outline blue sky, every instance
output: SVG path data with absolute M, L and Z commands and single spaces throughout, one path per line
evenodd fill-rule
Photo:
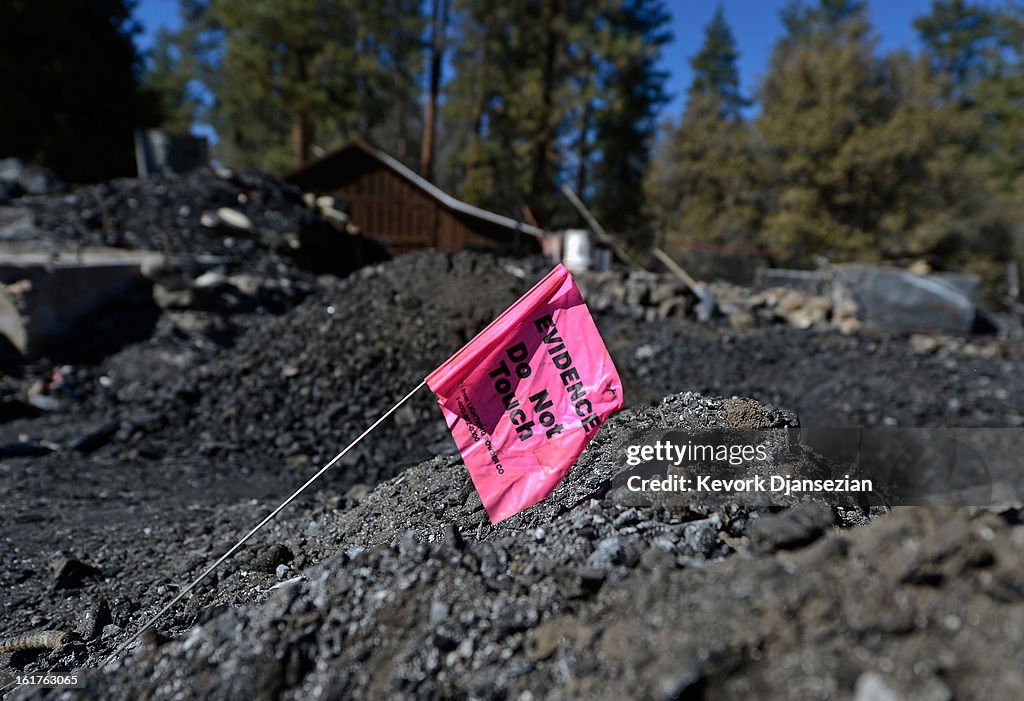
M 765 69 L 773 44 L 783 32 L 778 12 L 786 0 L 721 0 L 725 15 L 736 37 L 741 54 L 739 63 L 742 85 L 748 96 L 752 95 Z M 692 77 L 688 61 L 699 49 L 703 39 L 704 28 L 710 20 L 718 3 L 701 0 L 667 0 L 666 4 L 673 15 L 672 27 L 674 39 L 663 52 L 663 64 L 670 74 L 668 88 L 674 99 L 663 109 L 662 117 L 676 118 L 683 110 L 686 89 Z M 914 18 L 927 12 L 931 6 L 931 0 L 875 0 L 869 4 L 870 17 L 880 38 L 880 50 L 884 52 L 903 48 L 915 51 L 918 46 L 912 23 Z M 177 0 L 140 0 L 137 16 L 144 29 L 138 40 L 142 49 L 149 46 L 156 31 L 161 27 L 176 28 L 180 25 Z
M 664 66 L 670 72 L 669 89 L 675 98 L 664 108 L 663 117 L 675 117 L 681 114 L 685 101 L 685 91 L 692 78 L 688 59 L 698 52 L 704 37 L 704 28 L 710 22 L 718 4 L 722 5 L 726 19 L 734 34 L 740 53 L 739 67 L 742 87 L 748 97 L 752 95 L 767 66 L 772 47 L 784 30 L 778 12 L 786 4 L 784 0 L 723 0 L 719 3 L 697 0 L 668 0 L 667 4 L 672 12 L 674 40 L 663 52 Z M 879 50 L 884 53 L 901 48 L 916 52 L 919 46 L 912 23 L 915 18 L 930 11 L 932 0 L 875 0 L 869 3 L 869 13 L 874 28 L 880 39 Z

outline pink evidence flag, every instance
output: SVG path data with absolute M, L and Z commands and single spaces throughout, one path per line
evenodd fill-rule
M 435 396 L 492 523 L 499 523 L 547 497 L 563 479 L 605 419 L 624 405 L 619 376 L 572 276 L 564 266 L 559 265 L 425 380 Z

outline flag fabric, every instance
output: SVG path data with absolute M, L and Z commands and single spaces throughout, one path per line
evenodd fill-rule
M 610 356 L 572 276 L 564 266 L 559 265 L 425 380 L 436 398 L 492 523 L 498 523 L 547 497 L 563 479 L 605 419 L 623 406 L 621 383 Z

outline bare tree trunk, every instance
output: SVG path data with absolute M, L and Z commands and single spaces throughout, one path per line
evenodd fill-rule
M 429 80 L 429 91 L 425 107 L 424 126 L 421 148 L 420 167 L 421 176 L 432 181 L 433 169 L 434 142 L 436 130 L 436 117 L 447 24 L 449 0 L 433 0 L 432 8 L 431 53 Z
M 545 181 L 555 137 L 555 127 L 552 114 L 554 107 L 554 97 L 555 65 L 559 41 L 559 35 L 554 25 L 561 12 L 560 3 L 555 0 L 551 2 L 550 23 L 546 38 L 542 79 L 542 110 L 544 123 L 540 134 L 535 145 L 530 197 L 534 200 L 550 188 L 550 183 Z M 541 217 L 548 219 L 551 213 L 546 206 L 541 208 Z M 546 197 L 540 201 L 546 201 Z
M 300 112 L 296 112 L 293 117 L 292 132 L 292 143 L 294 156 L 296 165 L 301 165 L 310 159 L 311 147 L 311 130 L 307 116 Z
M 310 159 L 312 137 L 310 120 L 306 107 L 298 105 L 293 115 L 292 132 L 292 140 L 293 152 L 296 166 L 300 166 Z M 296 73 L 298 85 L 304 84 L 307 79 L 306 61 L 300 52 L 297 57 Z

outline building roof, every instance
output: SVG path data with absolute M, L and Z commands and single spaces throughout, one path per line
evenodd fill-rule
M 542 238 L 545 230 L 480 208 L 461 201 L 445 192 L 391 156 L 358 137 L 320 157 L 309 161 L 288 173 L 285 177 L 286 182 L 298 179 L 309 171 L 326 162 L 340 158 L 354 149 L 361 151 L 382 164 L 419 189 L 452 211 L 535 237 Z

